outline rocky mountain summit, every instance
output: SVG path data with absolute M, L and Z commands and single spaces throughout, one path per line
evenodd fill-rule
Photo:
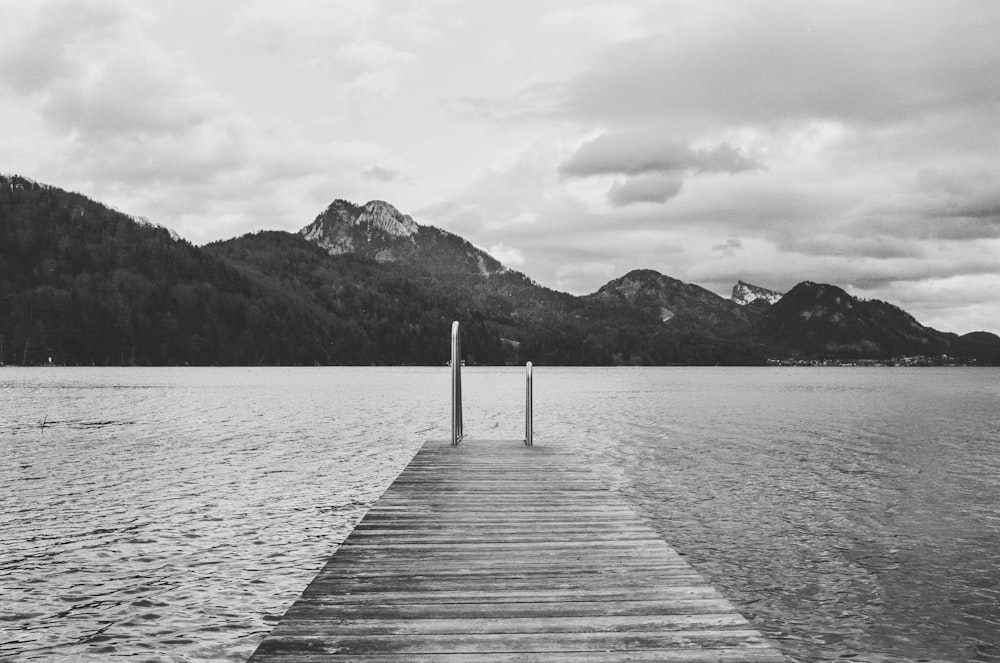
M 487 276 L 504 273 L 508 271 L 498 260 L 456 235 L 432 226 L 422 226 L 390 204 L 383 201 L 372 201 L 360 206 L 345 200 L 336 199 L 310 224 L 299 231 L 301 235 L 333 255 L 350 254 L 371 259 L 381 263 L 401 263 L 438 274 L 451 273 Z
M 309 225 L 299 231 L 305 238 L 315 243 L 332 255 L 348 253 L 371 253 L 372 248 L 376 249 L 372 257 L 382 262 L 394 260 L 391 249 L 386 247 L 394 240 L 408 239 L 411 243 L 419 228 L 410 216 L 401 214 L 395 207 L 382 201 L 371 201 L 361 207 L 341 199 L 337 199 Z M 372 239 L 377 243 L 372 247 Z
M 779 292 L 744 282 L 745 281 L 739 280 L 732 290 L 731 300 L 737 304 L 744 306 L 748 305 L 754 302 L 763 300 L 769 304 L 775 304 L 784 294 Z

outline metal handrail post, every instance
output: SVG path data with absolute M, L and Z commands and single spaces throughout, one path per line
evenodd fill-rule
M 457 416 L 458 439 L 461 440 L 464 436 L 463 404 L 462 381 L 461 339 L 460 336 L 458 340 L 457 379 L 457 391 L 458 395 Z
M 454 321 L 452 326 L 451 337 L 452 408 L 452 438 L 451 443 L 454 447 L 463 438 L 462 422 L 462 409 L 460 344 L 459 321 Z
M 533 377 L 532 364 L 530 361 L 526 363 L 526 411 L 525 434 L 525 446 L 533 446 Z

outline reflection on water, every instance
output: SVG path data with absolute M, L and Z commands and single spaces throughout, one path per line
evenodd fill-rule
M 0 660 L 95 661 L 127 655 L 145 661 L 243 660 L 425 439 L 448 436 L 448 369 L 4 369 L 0 370 Z M 602 476 L 795 661 L 1000 660 L 1000 371 L 979 369 L 535 369 L 535 444 L 557 439 L 579 446 Z M 512 369 L 468 369 L 464 376 L 466 433 L 475 437 L 523 437 L 523 371 Z

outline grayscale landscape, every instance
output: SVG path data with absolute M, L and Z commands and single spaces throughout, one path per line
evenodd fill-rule
M 93 661 L 500 660 L 563 661 L 692 660 L 901 663 L 1000 663 L 1000 48 L 1000 4 L 978 0 L 938 3 L 679 0 L 455 2 L 48 0 L 0 4 L 0 663 Z M 509 553 L 535 553 L 519 569 Z

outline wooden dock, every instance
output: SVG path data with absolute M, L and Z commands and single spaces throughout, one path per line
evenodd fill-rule
M 679 661 L 776 662 L 785 660 L 732 606 L 618 497 L 609 492 L 568 445 L 525 446 L 519 441 L 466 441 L 455 447 L 440 441 L 427 442 L 323 568 L 249 660 L 253 663 L 314 663 L 345 660 L 368 662 Z

